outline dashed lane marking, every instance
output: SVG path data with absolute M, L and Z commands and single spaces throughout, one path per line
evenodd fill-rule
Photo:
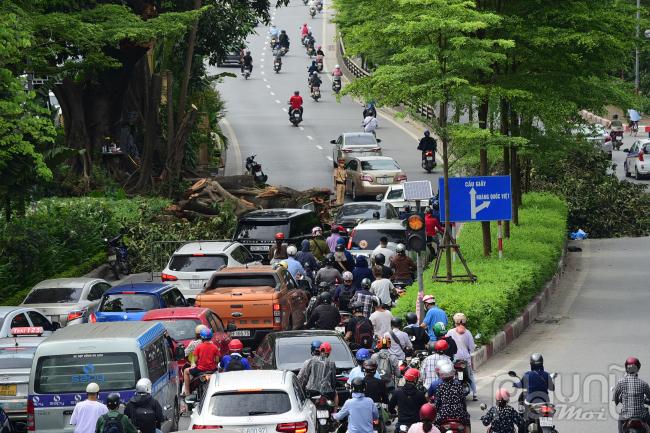
M 270 89 L 271 87 L 271 86 L 267 84 L 266 87 L 266 88 Z
M 280 104 L 280 100 L 276 99 L 275 102 L 278 104 Z
M 333 161 L 333 158 L 330 156 L 325 157 L 331 162 Z
M 316 145 L 316 148 L 320 149 L 318 150 L 323 150 L 323 147 L 319 145 Z
M 308 139 L 313 141 L 313 137 L 309 135 L 307 135 L 307 137 Z

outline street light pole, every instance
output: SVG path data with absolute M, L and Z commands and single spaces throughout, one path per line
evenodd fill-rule
M 636 38 L 637 40 L 635 46 L 635 90 L 636 94 L 639 94 L 640 83 L 639 74 L 639 48 L 638 43 L 639 45 L 640 29 L 640 0 L 637 0 L 636 3 Z

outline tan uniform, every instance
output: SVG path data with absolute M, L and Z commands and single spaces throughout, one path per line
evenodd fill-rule
M 334 179 L 336 195 L 336 204 L 341 205 L 344 203 L 345 191 L 345 185 L 347 174 L 344 168 L 338 167 L 334 171 L 333 175 Z

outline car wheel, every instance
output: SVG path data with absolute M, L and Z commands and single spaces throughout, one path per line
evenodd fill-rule
M 180 413 L 178 400 L 176 400 L 174 404 L 174 410 L 171 429 L 172 432 L 178 431 L 179 427 Z
M 638 168 L 635 167 L 635 169 L 634 176 L 635 180 L 640 180 L 641 178 L 641 177 L 638 171 Z
M 624 163 L 624 169 L 625 177 L 630 177 L 631 175 L 628 171 L 627 167 L 627 163 Z
M 359 197 L 358 196 L 356 191 L 356 187 L 354 183 L 353 183 L 351 187 L 351 197 L 353 201 L 357 201 Z

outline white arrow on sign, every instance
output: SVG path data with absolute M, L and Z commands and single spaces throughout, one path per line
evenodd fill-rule
M 469 192 L 471 200 L 471 219 L 476 219 L 477 215 L 477 213 L 484 209 L 488 208 L 490 204 L 489 200 L 484 201 L 479 205 L 477 207 L 476 200 L 476 191 L 473 187 Z

